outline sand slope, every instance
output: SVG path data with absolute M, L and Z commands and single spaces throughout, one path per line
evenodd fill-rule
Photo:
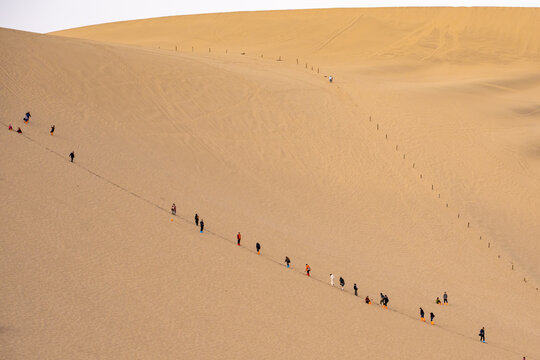
M 443 64 L 411 69 L 393 60 L 378 68 L 336 64 L 336 82 L 330 86 L 323 76 L 298 69 L 295 62 L 279 62 L 235 54 L 173 52 L 1 30 L 0 34 L 1 122 L 23 127 L 23 136 L 2 130 L 0 140 L 6 150 L 0 160 L 3 229 L 1 333 L 3 358 L 295 358 L 373 358 L 448 359 L 465 358 L 506 359 L 539 354 L 540 312 L 535 280 L 536 264 L 538 169 L 534 152 L 528 153 L 526 139 L 534 140 L 536 114 L 518 115 L 507 110 L 529 96 L 532 102 L 538 89 L 530 64 L 512 65 L 508 76 L 493 76 L 497 64 L 482 68 Z M 358 283 L 361 297 L 386 292 L 390 297 L 390 311 L 366 305 L 350 294 L 352 282 Z M 329 272 L 346 278 L 347 293 L 326 285 Z M 417 306 L 436 313 L 436 327 L 417 320 Z M 201 235 L 190 221 L 195 211 L 202 215 L 210 232 Z M 452 305 L 443 308 L 432 303 L 446 289 Z M 486 325 L 489 344 L 478 344 L 476 333 Z M 292 271 L 279 265 L 286 254 L 294 260 Z M 236 231 L 243 231 L 245 248 L 234 245 Z M 173 222 L 167 210 L 175 200 L 179 215 Z M 28 126 L 19 120 L 28 109 L 34 114 Z M 313 267 L 312 279 L 301 274 L 306 262 Z M 264 246 L 262 256 L 252 253 L 257 240 Z M 75 165 L 67 162 L 67 153 L 76 152 Z M 54 136 L 47 134 L 52 122 L 58 127 Z M 504 235 L 522 231 L 524 236 L 514 239 Z M 520 119 L 519 130 L 507 119 Z M 445 77 L 445 68 L 458 75 Z M 495 91 L 504 86 L 518 91 Z M 402 70 L 390 74 L 390 65 Z M 508 260 L 517 263 L 512 272 Z
M 338 9 L 224 13 L 159 18 L 111 23 L 66 30 L 53 33 L 59 35 L 146 46 L 173 50 L 177 47 L 184 51 L 191 51 L 192 45 L 197 52 L 207 52 L 209 47 L 220 52 L 226 49 L 236 52 L 241 51 L 258 56 L 262 53 L 276 58 L 280 55 L 293 60 L 297 57 L 320 65 L 331 66 L 355 63 L 359 61 L 389 59 L 455 62 L 462 63 L 524 61 L 540 61 L 540 9 L 534 8 L 372 8 L 368 9 Z
M 62 31 L 58 35 L 187 52 L 204 53 L 212 57 L 227 51 L 227 56 L 235 56 L 242 52 L 265 63 L 282 57 L 283 62 L 322 76 L 331 74 L 336 77 L 341 94 L 359 110 L 358 116 L 364 119 L 370 116 L 390 138 L 389 146 L 398 146 L 398 156 L 409 158 L 406 165 L 421 171 L 428 190 L 433 186 L 443 205 L 449 203 L 451 215 L 470 223 L 483 239 L 496 244 L 504 252 L 507 263 L 519 263 L 527 275 L 540 282 L 538 239 L 540 231 L 540 161 L 538 156 L 540 129 L 539 124 L 540 64 L 540 8 L 382 8 L 378 9 L 345 9 L 216 14 L 159 18 L 106 24 Z

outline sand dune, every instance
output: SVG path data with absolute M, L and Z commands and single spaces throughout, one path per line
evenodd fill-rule
M 449 206 L 453 216 L 467 219 L 484 239 L 493 240 L 506 254 L 506 262 L 520 264 L 529 276 L 540 282 L 537 239 L 540 232 L 540 163 L 538 156 L 538 95 L 540 91 L 540 10 L 520 8 L 384 8 L 380 9 L 346 9 L 215 14 L 159 18 L 106 24 L 62 31 L 58 35 L 156 48 L 192 52 L 210 57 L 223 56 L 225 48 L 229 58 L 242 52 L 266 64 L 280 56 L 284 63 L 323 76 L 331 74 L 337 79 L 336 92 L 355 108 L 356 116 L 365 119 L 370 116 L 390 138 L 390 146 L 398 145 L 398 156 L 406 155 L 408 165 L 422 171 L 428 190 L 434 189 Z
M 59 31 L 58 35 L 145 46 L 172 50 L 176 47 L 189 52 L 192 46 L 199 52 L 206 52 L 209 47 L 220 52 L 226 49 L 236 52 L 241 51 L 255 55 L 262 53 L 276 58 L 280 55 L 295 59 L 297 57 L 325 66 L 356 64 L 360 61 L 388 59 L 453 62 L 471 64 L 482 62 L 540 61 L 540 10 L 536 8 L 373 8 L 369 9 L 340 9 L 228 13 L 182 16 L 119 22 Z
M 470 9 L 414 10 L 387 9 L 225 14 L 144 20 L 77 29 L 60 34 L 87 40 L 0 30 L 0 123 L 23 127 L 24 134 L 0 131 L 4 152 L 0 160 L 3 233 L 1 333 L 3 358 L 313 358 L 508 359 L 523 356 L 538 358 L 540 323 L 538 250 L 540 178 L 537 147 L 538 34 L 524 30 L 537 25 L 537 10 Z M 437 53 L 427 51 L 426 39 L 444 26 L 460 42 L 449 45 L 448 39 Z M 350 291 L 356 281 L 361 298 L 385 292 L 390 296 L 389 311 L 366 305 Z M 171 51 L 178 38 L 213 52 Z M 418 321 L 418 306 L 436 313 L 436 327 Z M 345 277 L 347 292 L 328 286 L 328 273 Z M 208 232 L 200 234 L 191 221 L 197 211 L 205 221 Z M 436 306 L 433 299 L 447 290 L 451 306 Z M 479 344 L 476 334 L 485 325 L 489 344 Z M 320 74 L 301 66 L 304 59 L 321 68 Z M 179 208 L 173 222 L 168 210 L 173 200 Z M 281 264 L 286 254 L 294 261 L 292 271 Z M 234 245 L 236 232 L 242 231 L 244 247 Z M 313 268 L 311 279 L 301 273 L 306 262 Z M 28 125 L 19 120 L 29 109 L 33 115 Z M 253 253 L 256 241 L 262 243 L 262 256 Z M 66 155 L 75 150 L 75 164 L 69 163 Z M 323 76 L 331 73 L 337 77 L 332 85 Z M 54 123 L 57 130 L 51 137 L 47 129 Z M 358 47 L 352 55 L 341 49 Z

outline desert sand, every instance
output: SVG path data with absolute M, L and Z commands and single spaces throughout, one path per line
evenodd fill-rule
M 0 190 L 2 227 L 0 357 L 8 359 L 267 359 L 283 358 L 348 359 L 540 359 L 540 248 L 540 13 L 540 9 L 452 8 L 348 9 L 236 13 L 158 18 L 100 25 L 41 35 L 0 28 L 0 143 Z M 346 280 L 346 292 L 329 286 L 329 272 Z M 419 321 L 418 307 L 435 314 L 435 326 Z M 195 212 L 205 221 L 206 231 L 201 234 L 192 222 Z M 388 311 L 378 305 L 380 291 L 390 296 Z M 449 306 L 434 304 L 445 290 L 449 295 Z M 477 334 L 484 325 L 488 343 L 480 344 Z M 8 124 L 22 128 L 23 135 L 7 130 Z M 282 265 L 285 255 L 292 259 L 292 270 Z M 243 232 L 242 247 L 236 246 L 236 232 Z M 33 114 L 28 125 L 21 121 L 27 110 Z M 313 268 L 309 279 L 303 272 L 306 262 Z M 261 256 L 255 254 L 255 242 L 262 243 Z M 352 283 L 358 284 L 359 298 L 353 296 Z M 362 301 L 367 294 L 375 301 L 371 306 Z M 177 217 L 168 211 L 175 201 Z M 74 164 L 67 157 L 74 150 Z

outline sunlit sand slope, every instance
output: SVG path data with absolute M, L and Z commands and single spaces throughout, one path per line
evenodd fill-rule
M 326 65 L 352 64 L 369 59 L 407 58 L 413 60 L 451 61 L 469 63 L 481 61 L 497 62 L 529 59 L 537 62 L 540 58 L 540 9 L 534 8 L 377 8 L 373 9 L 341 9 L 224 13 L 158 18 L 112 23 L 59 31 L 58 35 L 132 44 L 173 50 L 190 51 L 192 46 L 199 52 L 208 51 L 209 47 L 221 52 L 227 49 L 255 55 L 262 54 L 305 59 Z
M 0 34 L 0 123 L 22 127 L 23 135 L 1 130 L 0 182 L 3 254 L 0 268 L 3 305 L 0 311 L 2 358 L 277 358 L 376 358 L 445 359 L 468 358 L 502 359 L 539 354 L 540 309 L 534 280 L 522 281 L 533 272 L 533 236 L 539 234 L 533 213 L 526 219 L 529 233 L 514 243 L 497 234 L 518 228 L 512 215 L 502 221 L 490 212 L 507 206 L 521 214 L 533 209 L 538 176 L 533 157 L 516 154 L 503 158 L 511 167 L 493 167 L 470 136 L 462 138 L 468 120 L 492 109 L 503 124 L 505 107 L 514 100 L 505 93 L 487 94 L 500 99 L 496 106 L 474 105 L 460 113 L 466 117 L 458 127 L 445 118 L 450 108 L 432 88 L 450 95 L 449 103 L 465 99 L 463 88 L 479 91 L 467 68 L 460 79 L 441 81 L 440 68 L 379 76 L 374 68 L 339 67 L 334 85 L 289 61 L 278 62 L 230 53 L 186 53 L 92 42 L 2 30 Z M 377 303 L 379 291 L 390 295 L 388 312 L 352 296 L 351 287 L 356 281 L 362 298 L 369 294 Z M 521 134 L 511 138 L 491 136 L 486 153 L 512 138 L 517 149 L 523 146 Z M 346 292 L 327 286 L 329 272 L 346 278 Z M 436 313 L 435 327 L 418 321 L 418 306 Z M 208 230 L 201 235 L 191 222 L 195 211 L 204 219 Z M 512 174 L 502 191 L 498 179 L 484 176 L 491 171 Z M 513 156 L 524 159 L 531 182 L 524 182 Z M 425 115 L 440 115 L 435 119 L 415 117 L 415 101 L 424 104 Z M 446 289 L 452 303 L 444 308 L 433 303 Z M 489 344 L 480 344 L 476 335 L 485 325 Z M 530 196 L 510 199 L 518 187 L 525 188 Z M 281 263 L 286 254 L 293 260 L 293 269 L 286 270 Z M 497 197 L 487 204 L 480 184 Z M 301 273 L 306 262 L 313 268 L 311 279 Z M 174 200 L 179 216 L 172 218 L 167 211 Z M 242 248 L 234 245 L 237 231 L 244 235 Z M 33 114 L 29 125 L 21 122 L 26 110 Z M 252 252 L 257 241 L 263 245 L 262 256 Z M 519 258 L 514 272 L 506 260 Z M 75 150 L 75 164 L 69 163 L 66 155 Z M 417 74 L 425 74 L 421 83 L 410 81 Z M 535 116 L 521 118 L 529 127 Z M 522 93 L 537 91 L 534 82 Z M 51 124 L 57 125 L 54 137 L 48 133 Z M 487 239 L 498 245 L 487 249 Z

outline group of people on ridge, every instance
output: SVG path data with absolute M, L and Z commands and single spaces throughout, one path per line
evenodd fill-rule
M 389 299 L 387 295 L 380 293 L 381 301 L 380 299 L 380 304 L 384 309 L 388 309 L 388 305 Z M 203 233 L 204 229 L 204 222 L 201 218 L 199 222 L 199 216 L 196 212 L 194 218 L 196 226 L 200 226 L 200 233 Z M 448 305 L 448 296 L 446 290 L 443 295 L 443 303 L 438 296 L 436 299 L 436 304 L 441 305 Z M 485 329 L 483 326 L 479 333 L 480 341 L 485 343 Z M 419 307 L 421 321 L 425 322 L 425 313 L 422 307 Z M 28 123 L 31 117 L 30 111 L 29 113 L 28 111 L 23 119 L 24 123 Z M 344 291 L 345 283 L 344 277 L 340 277 L 339 281 L 342 291 Z M 306 276 L 310 277 L 311 268 L 307 263 L 305 267 Z M 290 268 L 291 260 L 287 255 L 284 261 L 287 268 Z M 241 241 L 242 237 L 240 232 L 237 233 L 237 245 L 241 247 Z M 174 202 L 171 207 L 171 212 L 175 217 L 177 209 Z M 256 251 L 258 255 L 260 255 L 261 247 L 260 243 L 256 242 Z M 330 277 L 330 284 L 333 288 L 335 277 L 331 272 Z M 430 311 L 430 321 L 431 325 L 434 325 L 434 313 Z M 358 288 L 355 282 L 353 287 L 355 296 L 358 296 Z M 75 155 L 73 150 L 69 155 L 70 161 L 73 162 Z M 365 301 L 366 304 L 371 304 L 370 296 L 366 296 Z M 55 125 L 51 125 L 50 134 L 52 136 L 55 130 Z M 14 130 L 12 125 L 10 123 L 7 129 L 11 131 Z M 22 129 L 18 126 L 17 133 L 22 133 Z M 333 82 L 333 77 L 329 75 L 329 81 Z
M 30 111 L 29 113 L 28 111 L 23 119 L 23 120 L 25 124 L 28 124 L 31 117 Z M 73 162 L 75 156 L 73 150 L 69 155 L 70 161 Z M 53 136 L 55 129 L 55 125 L 51 125 L 50 134 L 52 136 Z M 12 125 L 10 123 L 8 126 L 8 130 L 11 131 L 15 130 L 14 129 Z M 16 131 L 17 133 L 22 134 L 23 132 L 21 128 L 19 126 L 18 129 Z

